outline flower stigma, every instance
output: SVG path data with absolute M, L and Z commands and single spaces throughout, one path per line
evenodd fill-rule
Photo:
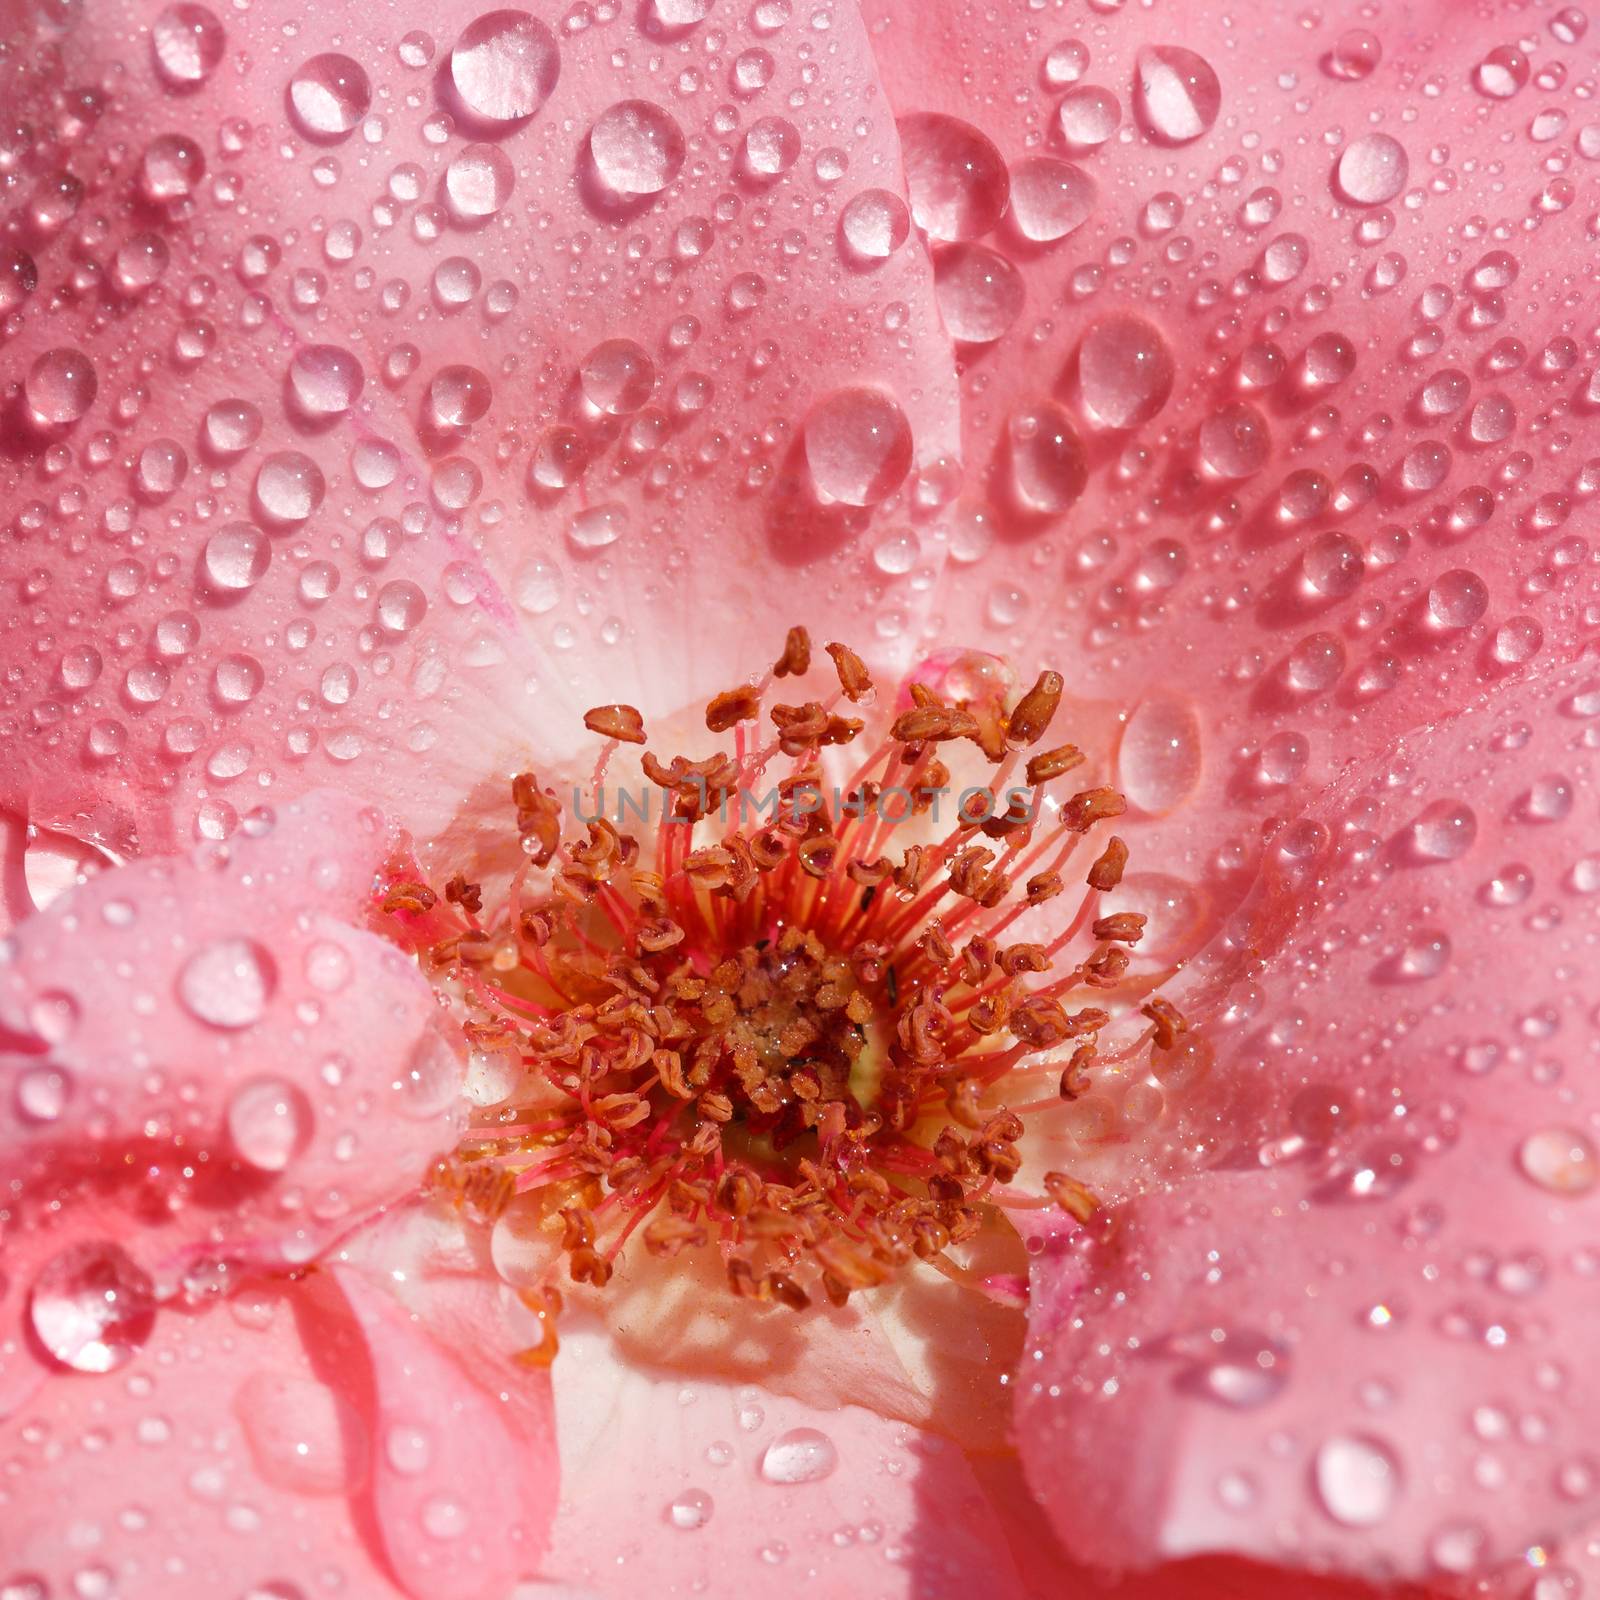
M 1148 1023 L 1133 1049 L 1173 1050 L 1188 1024 L 1128 968 L 1146 921 L 1137 911 L 1100 915 L 1100 899 L 1121 881 L 1129 851 L 1103 827 L 1127 809 L 1116 788 L 1091 787 L 1060 798 L 1059 782 L 1086 760 L 1072 743 L 1040 748 L 1063 699 L 1063 676 L 1047 670 L 1020 697 L 1007 694 L 1003 670 L 913 676 L 882 713 L 867 668 L 851 649 L 829 643 L 836 682 L 822 698 L 785 703 L 775 685 L 813 671 L 811 639 L 797 626 L 764 677 L 714 696 L 703 720 L 733 751 L 659 759 L 633 706 L 595 706 L 584 723 L 601 738 L 593 794 L 613 766 L 637 757 L 642 839 L 601 807 L 575 820 L 531 771 L 513 777 L 509 797 L 519 852 L 502 892 L 457 874 L 435 889 L 406 860 L 394 863 L 381 898 L 390 927 L 467 1006 L 471 1041 L 512 1064 L 511 1086 L 432 1173 L 435 1189 L 488 1222 L 531 1193 L 560 1249 L 545 1285 L 523 1296 L 540 1313 L 559 1309 L 558 1264 L 572 1281 L 603 1289 L 629 1241 L 658 1258 L 716 1250 L 732 1295 L 799 1312 L 820 1299 L 837 1306 L 920 1261 L 963 1283 L 959 1254 L 997 1204 L 1053 1204 L 1086 1223 L 1099 1201 L 1067 1172 L 1043 1172 L 1030 1195 L 1016 1188 L 1027 1114 L 1082 1096 L 1103 1064 L 1101 1032 L 1136 1005 Z M 1069 892 L 1073 857 L 1093 852 L 1073 909 L 1036 940 L 1007 937 L 1031 911 Z M 981 762 L 982 780 L 956 791 L 950 764 Z M 553 1337 L 526 1356 L 548 1361 Z

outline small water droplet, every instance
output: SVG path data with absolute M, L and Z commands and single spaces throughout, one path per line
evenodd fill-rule
M 314 1115 L 307 1097 L 298 1087 L 282 1078 L 266 1076 L 251 1079 L 234 1091 L 227 1104 L 225 1124 L 235 1151 L 245 1163 L 263 1172 L 283 1172 L 305 1147 L 311 1136 Z
M 761 1477 L 770 1483 L 786 1485 L 819 1481 L 832 1474 L 838 1463 L 838 1450 L 827 1435 L 813 1428 L 803 1427 L 785 1431 L 766 1448 L 760 1464 Z
M 79 421 L 92 405 L 98 389 L 98 377 L 92 362 L 82 351 L 69 347 L 58 347 L 44 352 L 33 362 L 23 383 L 24 398 L 30 415 L 38 425 L 49 427 L 67 427 Z
M 32 1287 L 28 1308 L 33 1331 L 47 1352 L 62 1365 L 83 1373 L 107 1373 L 131 1361 L 155 1325 L 155 1301 L 151 1280 L 117 1243 L 91 1242 L 74 1245 L 54 1257 L 44 1266 Z
M 1383 1442 L 1368 1436 L 1342 1435 L 1329 1438 L 1318 1449 L 1314 1463 L 1314 1483 L 1321 1502 L 1329 1517 L 1348 1527 L 1370 1527 L 1382 1522 L 1391 1512 L 1400 1488 L 1400 1468 L 1392 1451 Z
M 701 1489 L 689 1488 L 677 1495 L 666 1507 L 666 1518 L 674 1528 L 686 1531 L 694 1531 L 703 1527 L 710 1521 L 714 1511 L 714 1503 L 711 1496 Z
M 1340 153 L 1334 169 L 1334 186 L 1342 197 L 1354 204 L 1368 206 L 1383 204 L 1398 195 L 1404 187 L 1409 171 L 1409 159 L 1403 146 L 1390 135 L 1371 132 L 1354 140 Z
M 1600 1160 L 1594 1144 L 1586 1134 L 1571 1127 L 1552 1127 L 1537 1131 L 1524 1139 L 1518 1150 L 1518 1163 L 1524 1174 L 1534 1183 L 1552 1193 L 1573 1196 L 1589 1193 L 1600 1179 Z

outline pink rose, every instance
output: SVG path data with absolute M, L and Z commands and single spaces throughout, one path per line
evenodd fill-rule
M 618 1595 L 1199 1600 L 1388 1592 L 1574 1600 L 1600 1582 L 1600 1406 L 1589 1371 L 1600 1280 L 1597 567 L 1587 519 L 1600 482 L 1593 47 L 1577 6 L 976 4 L 976 0 L 578 0 L 564 11 L 23 0 L 3 7 L 0 472 L 4 567 L 0 918 L 0 1600 L 551 1600 Z

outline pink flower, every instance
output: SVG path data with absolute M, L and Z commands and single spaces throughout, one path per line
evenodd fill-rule
M 580 0 L 565 11 L 39 3 L 6 12 L 0 491 L 5 577 L 0 984 L 0 1596 L 5 1600 L 458 1600 L 618 1594 L 1177 1597 L 1412 1592 L 1575 1598 L 1596 1584 L 1600 1406 L 1588 1374 L 1597 1291 L 1596 592 L 1593 49 L 1578 7 L 917 6 L 897 0 Z M 1028 757 L 1071 742 L 1084 764 L 1046 786 L 1044 826 L 997 836 L 849 823 L 695 861 L 652 816 L 642 854 L 577 820 L 604 790 L 663 800 L 631 740 L 637 711 L 658 760 L 730 751 L 751 782 L 820 760 L 828 778 L 1022 785 Z M 769 670 L 792 625 L 816 635 L 818 662 L 774 684 Z M 707 700 L 756 684 L 762 717 L 706 729 Z

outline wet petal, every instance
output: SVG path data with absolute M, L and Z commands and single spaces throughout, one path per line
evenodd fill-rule
M 854 1406 L 823 1410 L 728 1378 L 655 1378 L 618 1360 L 605 1333 L 574 1318 L 564 1329 L 555 1389 L 564 1478 L 546 1580 L 596 1594 L 727 1592 L 753 1585 L 772 1595 L 810 1594 L 820 1582 L 831 1592 L 920 1595 L 977 1588 L 987 1595 L 1022 1595 L 1003 1531 L 957 1447 Z
M 1593 809 L 1599 683 L 1588 667 L 1545 671 L 1351 771 L 1277 836 L 1263 890 L 1227 937 L 1241 964 L 1203 1023 L 1216 1054 L 1209 1111 L 1186 1135 L 1210 1170 L 1170 1190 L 1139 1197 L 1109 1218 L 1098 1244 L 1055 1246 L 1036 1266 L 1035 1352 L 1026 1360 L 1018 1420 L 1029 1477 L 1069 1547 L 1087 1560 L 1118 1566 L 1231 1547 L 1269 1561 L 1442 1583 L 1573 1537 L 1592 1520 L 1600 1482 L 1591 1451 L 1596 1420 L 1582 1383 L 1595 1262 L 1586 1218 L 1600 1188 L 1591 1064 L 1596 875 L 1584 819 Z
M 863 27 L 850 9 L 813 28 L 776 6 L 704 26 L 695 8 L 630 8 L 618 26 L 551 28 L 492 10 L 373 17 L 341 2 L 285 40 L 263 15 L 112 7 L 88 25 L 37 11 L 19 51 L 21 256 L 5 256 L 12 370 L 3 476 L 22 625 L 7 634 L 7 744 L 0 801 L 123 850 L 228 834 L 270 786 L 278 802 L 317 783 L 381 799 L 425 840 L 594 695 L 595 672 L 665 708 L 723 687 L 802 614 L 817 623 L 840 594 L 904 589 L 886 570 L 921 563 L 904 520 L 941 489 L 958 446 L 953 371 L 922 252 L 857 253 L 840 232 L 846 203 L 869 190 L 903 214 L 897 146 Z M 910 605 L 883 608 L 884 639 L 908 632 Z
M 304 1262 L 367 1209 L 409 1191 L 454 1138 L 462 1064 L 442 1027 L 433 991 L 408 957 L 364 927 L 373 874 L 392 842 L 374 817 L 340 796 L 317 795 L 287 808 L 272 827 L 195 858 L 140 862 L 102 873 L 23 923 L 0 951 L 0 1126 L 25 1225 L 47 1240 L 63 1214 L 81 1203 L 113 1206 L 144 1222 L 124 1243 L 163 1290 L 173 1289 L 198 1260 Z

